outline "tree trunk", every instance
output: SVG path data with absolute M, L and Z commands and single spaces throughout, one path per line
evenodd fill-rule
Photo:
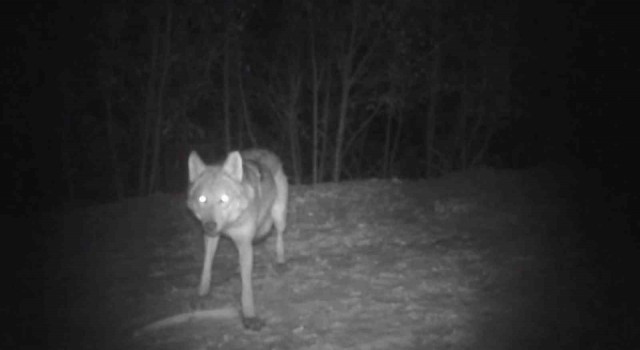
M 112 110 L 112 104 L 111 95 L 108 91 L 103 93 L 105 104 L 107 130 L 107 137 L 110 157 L 112 172 L 112 180 L 117 200 L 124 198 L 124 189 L 122 176 L 118 154 L 114 131 L 114 124 Z
M 344 141 L 344 136 L 348 109 L 349 95 L 351 86 L 351 82 L 348 76 L 348 72 L 342 75 L 342 82 L 338 124 L 335 141 L 334 162 L 332 177 L 332 181 L 338 182 L 340 178 L 341 167 L 342 163 L 342 145 Z M 351 63 L 349 61 L 344 69 L 347 70 Z
M 391 149 L 392 141 L 391 142 L 392 132 L 391 133 L 392 125 L 392 115 L 391 108 L 387 108 L 387 121 L 385 129 L 385 135 L 384 144 L 383 155 L 382 178 L 389 178 L 389 169 Z
M 162 64 L 162 70 L 156 95 L 157 111 L 154 128 L 152 143 L 152 156 L 150 174 L 150 178 L 148 183 L 147 194 L 151 194 L 155 190 L 158 173 L 162 126 L 164 119 L 164 98 L 166 82 L 169 69 L 171 65 L 171 53 L 172 17 L 173 13 L 170 2 L 167 0 L 167 8 L 164 41 L 164 48 Z
M 367 36 L 361 34 L 370 28 L 371 23 L 364 23 L 360 22 L 360 17 L 363 11 L 361 7 L 362 4 L 356 1 L 352 3 L 351 18 L 351 27 L 345 42 L 341 56 L 338 61 L 338 69 L 340 73 L 341 82 L 341 89 L 337 130 L 335 140 L 334 163 L 332 177 L 332 181 L 337 182 L 340 178 L 345 151 L 343 148 L 350 102 L 351 89 L 356 81 L 360 81 L 365 71 L 366 63 L 374 50 L 375 46 L 375 41 L 366 43 L 362 40 Z
M 138 193 L 142 195 L 146 194 L 148 167 L 148 151 L 150 138 L 152 131 L 151 127 L 154 116 L 155 97 L 156 93 L 155 88 L 157 77 L 157 66 L 159 46 L 160 37 L 159 28 L 152 18 L 152 45 L 150 59 L 149 78 L 148 76 L 144 116 L 140 130 L 141 134 L 140 159 L 138 171 Z
M 351 133 L 349 138 L 345 144 L 344 149 L 344 153 L 347 153 L 355 142 L 363 132 L 368 132 L 368 127 L 374 119 L 378 114 L 381 107 L 379 106 L 372 112 L 367 117 L 358 127 L 355 131 Z
M 315 46 L 315 30 L 310 8 L 310 2 L 308 2 L 309 10 L 308 9 L 309 14 L 310 54 L 312 73 L 312 153 L 312 183 L 314 184 L 318 183 L 318 138 L 318 123 L 320 83 L 317 66 L 317 60 Z
M 459 157 L 459 165 L 462 170 L 468 169 L 468 147 L 467 130 L 468 118 L 470 117 L 469 108 L 470 103 L 469 100 L 469 91 L 467 74 L 466 69 L 466 65 L 465 63 L 463 74 L 464 74 L 462 91 L 461 96 L 461 109 L 458 129 L 456 137 L 460 154 Z
M 226 2 L 225 14 L 226 26 L 224 37 L 224 48 L 223 71 L 223 105 L 224 127 L 225 150 L 227 153 L 231 151 L 231 129 L 230 122 L 231 124 L 230 107 L 230 85 L 229 81 L 230 57 L 230 46 L 231 24 L 230 4 Z
M 404 118 L 404 113 L 402 109 L 400 109 L 398 116 L 398 120 L 394 137 L 393 144 L 390 155 L 389 163 L 390 169 L 392 169 L 395 162 L 395 160 L 399 146 L 399 142 L 401 138 Z
M 294 70 L 289 72 L 288 92 L 289 96 L 286 108 L 286 118 L 288 122 L 291 158 L 294 176 L 294 183 L 299 184 L 301 181 L 301 161 L 300 150 L 299 129 L 297 117 L 299 109 L 298 108 L 299 99 L 301 88 L 302 79 L 297 70 Z
M 329 121 L 330 117 L 331 107 L 330 103 L 331 97 L 331 76 L 329 67 L 328 66 L 326 72 L 327 76 L 325 87 L 325 91 L 323 103 L 322 120 L 322 130 L 321 134 L 322 138 L 321 151 L 319 157 L 319 167 L 318 174 L 319 172 L 318 180 L 319 182 L 323 181 L 326 169 L 326 162 L 328 158 Z
M 440 23 L 441 19 L 440 6 L 440 0 L 433 0 L 433 6 L 434 10 L 432 18 L 432 36 L 434 44 L 430 86 L 430 98 L 425 136 L 426 154 L 426 173 L 427 177 L 434 175 L 435 143 L 435 133 L 437 118 L 436 114 L 437 112 L 438 98 L 440 87 L 440 74 L 442 54 L 440 31 Z
M 242 113 L 244 124 L 246 128 L 249 139 L 252 147 L 257 147 L 257 140 L 253 132 L 253 129 L 251 123 L 251 119 L 249 115 L 249 111 L 247 103 L 246 96 L 244 89 L 242 69 L 242 62 L 240 61 L 238 65 L 238 86 L 241 100 L 242 108 Z
M 293 171 L 293 179 L 296 184 L 300 183 L 300 179 L 301 177 L 300 172 L 299 149 L 299 138 L 297 128 L 298 128 L 295 114 L 292 111 L 287 112 L 287 117 L 289 128 L 289 133 L 290 149 L 291 159 Z

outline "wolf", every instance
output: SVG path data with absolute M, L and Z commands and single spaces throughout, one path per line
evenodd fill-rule
M 238 251 L 242 289 L 241 297 L 242 313 L 242 323 L 246 329 L 257 331 L 265 325 L 265 321 L 256 316 L 252 285 L 253 249 L 253 241 L 265 237 L 275 225 L 277 264 L 284 264 L 283 233 L 286 227 L 288 192 L 288 183 L 280 159 L 272 152 L 260 148 L 230 152 L 222 164 L 214 165 L 206 165 L 195 151 L 191 152 L 188 160 L 189 182 L 187 206 L 202 224 L 204 236 L 205 255 L 198 293 L 202 297 L 210 291 L 211 267 L 220 237 L 223 233 L 233 241 Z

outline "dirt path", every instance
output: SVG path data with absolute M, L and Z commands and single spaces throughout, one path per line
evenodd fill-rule
M 575 182 L 568 173 L 562 178 L 543 170 L 520 172 L 479 170 L 432 181 L 367 181 L 294 188 L 291 194 L 289 228 L 285 238 L 286 272 L 275 271 L 275 243 L 271 238 L 255 249 L 254 288 L 258 312 L 268 323 L 261 332 L 246 332 L 233 314 L 225 319 L 193 321 L 132 337 L 134 330 L 159 319 L 193 310 L 202 257 L 202 242 L 197 224 L 190 217 L 180 196 L 162 195 L 68 213 L 62 221 L 52 217 L 44 226 L 65 236 L 48 236 L 44 287 L 47 333 L 46 343 L 72 348 L 189 349 L 480 349 L 617 348 L 638 338 L 621 320 L 632 316 L 627 304 L 606 302 L 610 290 L 602 287 L 608 269 L 596 269 L 597 251 L 587 237 L 580 207 L 576 205 L 576 188 L 561 186 Z M 235 248 L 225 239 L 215 260 L 212 293 L 199 303 L 207 309 L 237 309 L 240 290 Z M 602 327 L 602 316 L 620 312 L 608 326 Z

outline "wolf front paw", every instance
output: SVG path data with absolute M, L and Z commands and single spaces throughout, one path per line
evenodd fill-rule
M 204 310 L 210 307 L 210 301 L 208 298 L 204 298 L 199 296 L 193 296 L 188 299 L 189 307 L 193 310 Z
M 243 315 L 242 320 L 243 325 L 247 330 L 257 331 L 261 330 L 265 325 L 266 324 L 264 320 L 260 318 L 253 316 L 255 317 L 244 317 Z
M 210 288 L 211 287 L 207 284 L 201 284 L 198 288 L 198 296 L 203 297 L 209 294 Z

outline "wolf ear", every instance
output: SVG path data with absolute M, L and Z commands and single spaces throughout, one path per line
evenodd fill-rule
M 241 156 L 238 151 L 234 151 L 229 154 L 226 159 L 223 165 L 223 170 L 236 181 L 242 181 L 243 175 L 243 165 Z
M 188 161 L 189 177 L 189 181 L 192 182 L 205 170 L 206 166 L 202 160 L 196 152 L 192 151 L 190 154 Z

